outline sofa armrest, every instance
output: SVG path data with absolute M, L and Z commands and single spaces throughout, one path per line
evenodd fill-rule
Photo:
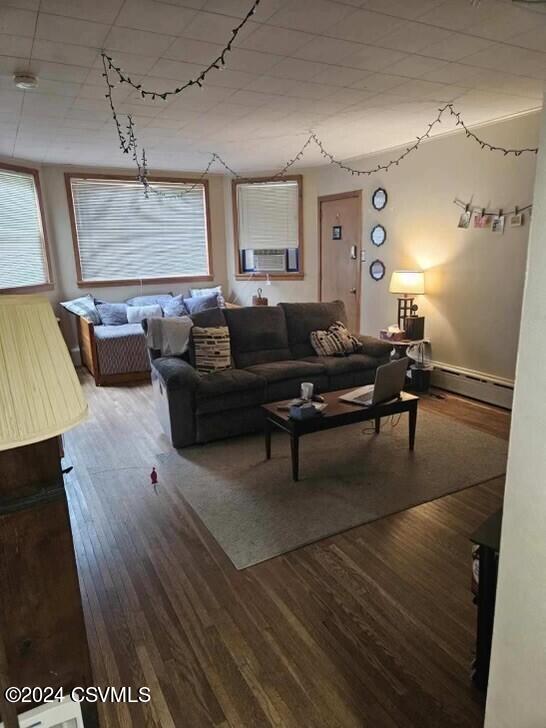
M 357 335 L 357 337 L 361 344 L 361 352 L 373 357 L 383 359 L 388 358 L 393 347 L 391 343 L 371 336 Z
M 169 392 L 185 389 L 189 390 L 193 392 L 197 387 L 200 380 L 200 376 L 196 369 L 186 361 L 178 357 L 171 356 L 157 358 L 153 360 L 153 367 L 160 376 Z

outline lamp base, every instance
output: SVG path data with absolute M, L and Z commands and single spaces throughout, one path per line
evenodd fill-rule
M 405 329 L 405 320 L 415 314 L 418 309 L 418 307 L 414 302 L 415 299 L 404 295 L 404 297 L 398 299 L 398 325 L 401 329 Z

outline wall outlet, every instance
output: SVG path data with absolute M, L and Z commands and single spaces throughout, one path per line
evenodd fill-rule
M 364 249 L 362 249 L 361 252 L 361 256 L 360 258 L 361 262 L 366 262 L 366 253 Z

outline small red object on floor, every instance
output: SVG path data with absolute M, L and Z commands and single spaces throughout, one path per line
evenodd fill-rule
M 151 484 L 154 486 L 156 486 L 158 482 L 158 476 L 155 467 L 153 467 L 152 470 L 151 474 L 150 472 Z

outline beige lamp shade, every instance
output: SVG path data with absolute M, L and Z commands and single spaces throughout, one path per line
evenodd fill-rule
M 26 445 L 53 437 L 68 430 L 83 420 L 87 414 L 87 405 L 66 345 L 50 304 L 45 297 L 34 295 L 0 295 L 0 451 Z
M 392 273 L 389 289 L 390 293 L 400 294 L 417 295 L 424 294 L 425 290 L 424 281 L 424 273 L 421 271 L 417 271 L 397 270 Z

